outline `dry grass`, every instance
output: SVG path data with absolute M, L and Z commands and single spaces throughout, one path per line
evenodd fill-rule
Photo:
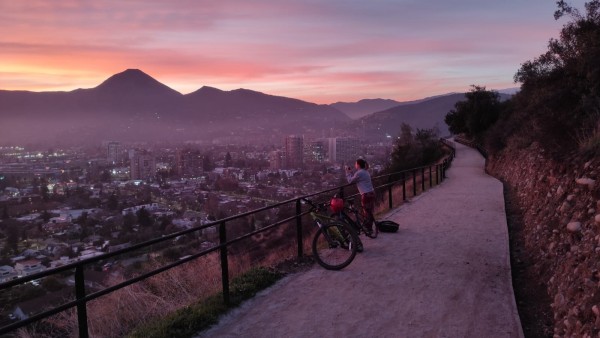
M 123 337 L 137 328 L 150 326 L 186 307 L 206 301 L 210 303 L 217 299 L 221 299 L 222 288 L 220 258 L 219 253 L 215 252 L 159 274 L 141 282 L 126 287 L 87 303 L 88 325 L 90 337 Z M 297 246 L 295 240 L 295 222 L 289 223 L 255 236 L 232 246 L 228 256 L 230 280 L 242 276 L 258 267 L 272 267 L 297 256 Z M 64 333 L 60 336 L 76 337 L 78 333 L 77 315 L 75 309 L 71 309 L 44 321 Z M 56 335 L 43 335 L 48 328 L 31 327 L 19 331 L 19 337 L 51 337 Z M 310 246 L 312 239 L 313 227 L 305 223 L 305 233 L 303 237 L 303 247 L 306 253 L 310 253 Z M 151 261 L 144 266 L 144 270 L 156 269 L 162 265 L 156 261 Z M 107 284 L 114 285 L 124 281 L 125 277 L 113 277 Z
M 581 154 L 588 155 L 592 156 L 600 154 L 600 121 L 596 126 L 596 127 L 589 130 L 585 132 L 581 132 L 577 137 L 578 148 Z

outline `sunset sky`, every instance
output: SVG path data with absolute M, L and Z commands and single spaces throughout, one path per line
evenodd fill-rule
M 471 0 L 241 0 L 229 1 L 179 0 L 167 1 L 135 0 L 65 0 L 61 1 L 33 0 L 22 1 L 0 0 L 0 90 L 64 91 L 95 87 L 108 77 L 129 68 L 138 68 L 170 87 L 185 94 L 207 85 L 225 90 L 243 88 L 320 103 L 347 102 L 367 98 L 385 98 L 403 101 L 452 92 L 467 91 L 472 84 L 486 86 L 489 90 L 515 87 L 513 76 L 523 62 L 533 59 L 545 51 L 549 39 L 556 36 L 568 19 L 554 20 L 555 0 L 515 0 L 493 1 Z M 583 1 L 570 1 L 574 6 L 583 10 Z

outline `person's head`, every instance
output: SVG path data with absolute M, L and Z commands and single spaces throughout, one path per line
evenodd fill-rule
M 359 159 L 361 158 L 357 159 L 355 165 L 357 169 L 366 169 L 367 167 L 367 162 L 363 159 Z

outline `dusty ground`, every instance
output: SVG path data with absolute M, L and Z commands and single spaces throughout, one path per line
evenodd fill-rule
M 457 156 L 444 183 L 384 216 L 401 224 L 399 233 L 383 233 L 375 240 L 364 238 L 365 251 L 357 257 L 351 265 L 339 272 L 325 270 L 316 265 L 308 271 L 290 275 L 223 318 L 218 325 L 198 335 L 198 337 L 393 337 L 523 337 L 512 290 L 507 230 L 502 183 L 484 173 L 483 160 L 475 151 L 457 144 Z

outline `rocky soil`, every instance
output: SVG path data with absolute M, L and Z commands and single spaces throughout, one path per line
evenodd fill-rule
M 533 307 L 543 311 L 543 297 L 548 296 L 552 313 L 553 329 L 548 328 L 543 314 L 524 320 L 534 331 L 557 337 L 600 337 L 600 181 L 600 159 L 587 160 L 574 155 L 558 161 L 550 159 L 539 146 L 534 144 L 527 149 L 505 152 L 489 160 L 487 170 L 507 184 L 507 195 L 513 202 L 516 212 L 511 214 L 517 218 L 512 234 L 519 234 L 512 244 L 514 269 L 522 272 L 520 284 L 528 283 L 532 290 L 529 300 L 522 300 L 520 305 Z M 516 285 L 517 300 L 520 287 Z

